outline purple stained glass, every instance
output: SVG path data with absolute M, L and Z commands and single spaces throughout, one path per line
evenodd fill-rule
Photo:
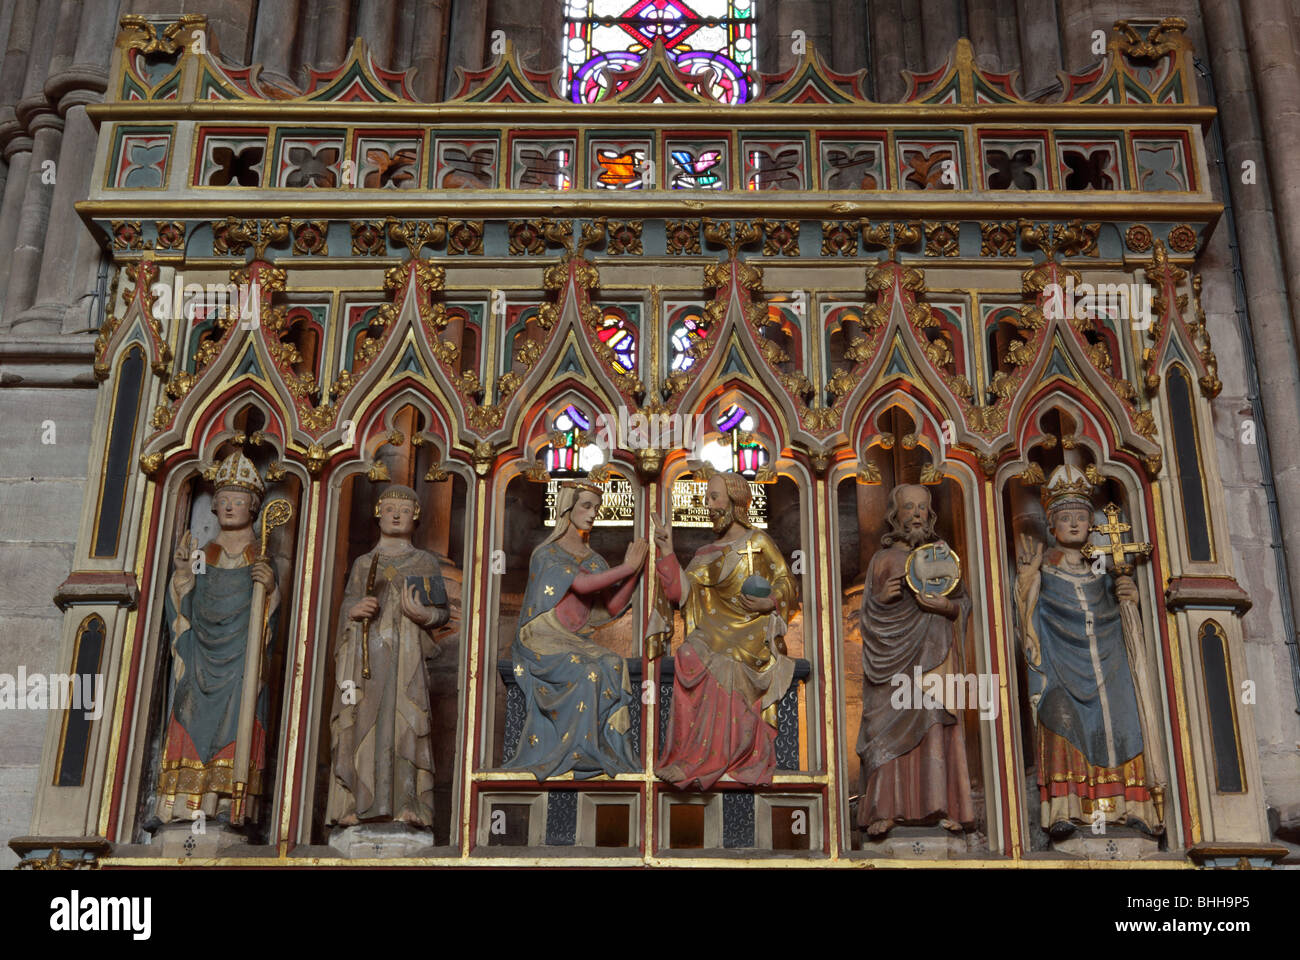
M 574 428 L 584 431 L 589 431 L 591 426 L 590 419 L 573 405 L 569 405 L 554 419 L 553 428 L 562 431 L 568 431 Z
M 748 415 L 746 410 L 737 404 L 732 404 L 725 410 L 717 421 L 717 427 L 721 432 L 726 433 L 736 429 Z
M 636 339 L 625 318 L 618 311 L 606 311 L 602 321 L 602 327 L 596 334 L 610 348 L 614 366 L 622 373 L 631 373 L 636 367 Z
M 746 102 L 749 96 L 748 73 L 753 64 L 756 39 L 755 0 L 695 0 L 690 4 L 677 0 L 638 0 L 632 3 L 612 3 L 607 0 L 567 0 L 563 52 L 570 98 L 576 103 L 598 103 L 623 89 L 656 40 L 663 43 L 668 56 L 679 69 L 691 76 L 696 88 L 705 96 L 731 105 Z

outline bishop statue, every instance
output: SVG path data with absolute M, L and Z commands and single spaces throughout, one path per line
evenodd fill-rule
M 235 784 L 234 767 L 250 624 L 261 620 L 263 629 L 251 631 L 265 645 L 274 637 L 281 601 L 274 565 L 260 556 L 254 526 L 266 488 L 254 464 L 238 451 L 220 462 L 215 473 L 212 509 L 220 528 L 215 538 L 200 549 L 191 530 L 183 534 L 174 553 L 174 568 L 165 599 L 165 615 L 172 656 L 171 694 L 161 762 L 156 819 L 162 823 L 199 818 L 230 819 Z M 265 781 L 268 727 L 268 692 L 264 677 L 260 677 L 251 733 L 250 767 L 245 804 L 248 817 L 255 820 L 269 785 Z M 262 610 L 254 610 L 255 583 L 265 590 Z
M 1154 688 L 1147 680 L 1140 619 L 1137 615 L 1138 590 L 1130 575 L 1096 571 L 1086 556 L 1093 516 L 1092 485 L 1079 468 L 1065 464 L 1054 471 L 1043 491 L 1048 530 L 1055 542 L 1049 547 L 1027 535 L 1020 535 L 1015 600 L 1020 637 L 1028 667 L 1029 697 L 1037 723 L 1037 769 L 1042 827 L 1057 841 L 1069 836 L 1078 826 L 1102 820 L 1158 833 L 1161 817 L 1155 803 L 1163 787 L 1151 779 L 1151 759 L 1159 766 L 1161 758 L 1144 739 L 1144 721 L 1154 735 L 1154 703 L 1141 703 L 1138 690 Z

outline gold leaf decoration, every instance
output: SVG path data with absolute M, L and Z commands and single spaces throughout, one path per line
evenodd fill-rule
M 958 222 L 950 221 L 949 222 L 925 223 L 924 230 L 926 239 L 925 256 L 935 256 L 954 257 L 959 255 L 959 244 L 960 226 Z
M 1012 221 L 1002 222 L 980 222 L 981 238 L 981 256 L 1003 256 L 1010 257 L 1016 254 L 1016 223 Z
M 940 483 L 944 480 L 944 475 L 941 469 L 932 463 L 928 463 L 923 466 L 919 475 L 919 483 L 926 485 L 931 485 Z
M 1032 361 L 1033 353 L 1027 346 L 1025 342 L 1014 338 L 1008 345 L 1008 350 L 1003 362 L 1008 363 L 1018 368 L 1026 365 Z
M 1041 465 L 1031 462 L 1027 468 L 1021 472 L 1018 477 L 1022 483 L 1040 485 L 1045 482 L 1045 476 Z
M 936 366 L 944 366 L 952 362 L 954 358 L 948 341 L 943 337 L 939 337 L 926 344 L 924 351 L 929 360 Z
M 858 381 L 846 369 L 838 368 L 827 385 L 827 389 L 838 398 L 845 396 L 853 390 Z

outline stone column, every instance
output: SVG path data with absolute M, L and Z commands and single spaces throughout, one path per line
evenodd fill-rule
M 921 0 L 919 5 L 923 43 L 923 58 L 920 64 L 910 68 L 918 72 L 933 70 L 948 60 L 952 53 L 960 32 L 959 15 L 956 0 Z
M 398 8 L 394 0 L 360 0 L 357 10 L 356 35 L 364 38 L 377 64 L 387 69 L 393 69 L 394 37 Z
M 832 0 L 830 7 L 830 42 L 827 61 L 835 70 L 845 73 L 856 73 L 866 67 L 869 61 L 864 32 L 866 14 L 862 3 L 851 0 Z
M 1059 0 L 1059 44 L 1065 69 L 1073 73 L 1078 72 L 1101 58 L 1092 52 L 1092 32 L 1099 29 L 1104 30 L 1109 38 L 1110 30 L 1114 18 L 1107 19 L 1097 8 L 1101 5 L 1095 0 Z
M 1020 50 L 1024 92 L 1028 98 L 1055 82 L 1057 73 L 1062 67 L 1062 61 L 1055 5 L 1034 0 L 1016 0 L 1018 15 Z
M 1000 72 L 1012 68 L 1004 66 L 999 50 L 998 35 L 998 3 L 994 0 L 966 0 L 969 27 L 968 32 L 973 47 L 976 63 L 982 70 Z
M 807 5 L 797 0 L 784 0 L 784 2 L 770 3 L 758 10 L 759 72 L 769 74 L 780 73 L 792 67 L 798 58 L 791 51 L 793 31 L 797 29 L 803 30 L 807 39 L 815 45 L 824 58 L 829 55 L 829 44 L 819 42 L 821 38 L 815 24 L 816 11 L 806 10 Z
M 411 65 L 417 69 L 410 83 L 412 91 L 418 99 L 429 102 L 444 99 L 444 78 L 449 39 L 448 31 L 451 7 L 450 0 L 424 0 L 419 5 L 414 26 L 411 56 Z
M 21 190 L 14 246 L 0 248 L 0 253 L 13 252 L 3 270 L 9 274 L 0 325 L 11 329 L 20 320 L 20 316 L 34 301 L 40 266 L 39 259 L 47 227 L 52 190 L 51 174 L 57 175 L 56 163 L 60 144 L 63 122 L 44 95 L 44 84 L 58 30 L 59 6 L 57 0 L 41 0 L 38 6 L 22 94 L 16 106 L 16 119 L 32 137 L 32 146 L 24 181 L 13 185 Z M 28 333 L 49 332 L 29 328 Z
M 12 251 L 17 234 L 23 193 L 25 189 L 33 142 L 25 126 L 18 118 L 15 106 L 22 95 L 36 25 L 38 6 L 37 0 L 17 0 L 14 6 L 3 67 L 0 71 L 0 148 L 7 166 L 7 176 L 3 198 L 0 202 L 0 252 Z M 0 304 L 2 304 L 9 277 L 8 269 L 0 269 Z M 6 324 L 6 319 L 0 311 L 0 329 Z
M 310 65 L 321 71 L 337 68 L 345 60 L 351 43 L 350 16 L 351 5 L 349 0 L 307 0 L 309 15 L 317 21 L 314 51 L 307 58 Z
M 69 55 L 55 55 L 44 92 L 65 122 L 41 264 L 35 305 L 18 318 L 17 322 L 48 321 L 46 325 L 66 333 L 84 332 L 93 320 L 90 315 L 90 300 L 83 295 L 93 291 L 101 250 L 76 213 L 74 203 L 88 194 L 93 174 L 97 134 L 86 113 L 86 105 L 102 101 L 108 78 L 108 68 L 117 28 L 117 2 L 87 3 L 76 0 L 79 21 L 68 30 L 76 45 Z
M 560 5 L 538 7 L 535 0 L 492 0 L 487 4 L 488 38 L 494 30 L 502 30 L 513 43 L 525 65 L 534 70 L 550 70 L 556 68 L 561 60 L 562 14 Z M 491 60 L 490 52 L 486 59 Z
M 998 53 L 1001 71 L 1023 70 L 1021 59 L 1017 10 L 1014 3 L 1000 2 L 995 4 L 995 27 Z M 1025 85 L 1023 71 L 1018 83 L 1023 93 Z
M 466 70 L 477 70 L 483 68 L 489 60 L 487 40 L 488 35 L 487 26 L 488 13 L 486 0 L 451 0 L 450 25 L 447 64 L 447 95 L 455 94 L 458 82 L 454 72 L 456 66 Z
M 1282 28 L 1285 5 L 1248 2 L 1242 7 L 1205 2 L 1202 7 L 1214 75 L 1251 328 L 1254 339 L 1262 409 L 1271 443 L 1269 449 L 1288 583 L 1293 605 L 1300 600 L 1300 459 L 1293 438 L 1300 435 L 1300 400 L 1297 396 L 1296 316 L 1300 305 L 1297 270 L 1300 259 L 1300 239 L 1294 219 L 1300 206 L 1300 182 L 1293 174 L 1292 152 L 1300 142 L 1300 127 L 1293 85 L 1297 80 L 1297 58 L 1289 31 Z M 1261 674 L 1276 676 L 1276 703 L 1291 703 L 1290 691 L 1284 689 L 1293 667 L 1274 624 L 1264 623 L 1257 639 L 1248 616 L 1243 622 L 1244 635 L 1265 648 Z M 1261 736 L 1261 759 L 1267 781 L 1277 781 L 1277 794 L 1294 799 L 1294 761 L 1287 745 L 1295 740 L 1284 728 L 1273 735 L 1274 753 L 1265 753 Z M 1293 832 L 1300 821 L 1300 803 L 1277 804 L 1282 822 Z M 1242 162 L 1255 161 L 1257 183 L 1241 183 Z M 1261 534 L 1267 521 L 1262 504 L 1254 511 Z M 1257 488 L 1242 493 L 1263 500 Z M 1290 716 L 1290 710 L 1278 705 L 1276 714 Z
M 313 0 L 299 0 L 300 20 L 294 36 L 293 53 L 290 65 L 291 69 L 291 77 L 305 85 L 309 76 L 308 69 L 313 63 L 320 24 L 316 15 Z
M 262 77 L 279 86 L 294 89 L 298 86 L 293 77 L 292 55 L 297 45 L 296 38 L 297 31 L 304 25 L 301 17 L 299 0 L 277 0 L 269 3 L 258 3 L 251 62 L 263 64 Z
M 416 25 L 421 9 L 425 4 L 425 0 L 401 0 L 396 9 L 392 37 L 391 69 L 404 71 L 411 66 L 415 40 Z
M 8 39 L 14 12 L 14 4 L 5 4 L 0 9 L 0 37 Z M 8 164 L 0 161 L 0 196 L 2 198 L 8 176 Z M 4 49 L 8 43 L 0 44 L 0 75 L 3 75 Z
M 1300 155 L 1300 105 L 1295 96 L 1300 87 L 1300 64 L 1292 44 L 1290 11 L 1284 0 L 1244 0 L 1242 14 L 1259 105 L 1269 169 L 1285 173 L 1293 169 L 1296 157 Z M 1279 226 L 1293 328 L 1300 313 L 1300 178 L 1284 175 L 1270 182 L 1270 191 Z M 1228 118 L 1223 110 L 1225 126 Z
M 900 101 L 908 88 L 902 76 L 902 70 L 911 66 L 907 59 L 902 8 L 899 0 L 880 0 L 869 5 L 868 14 L 870 19 L 871 57 L 870 67 L 872 71 L 875 88 L 875 98 L 881 102 L 888 103 Z

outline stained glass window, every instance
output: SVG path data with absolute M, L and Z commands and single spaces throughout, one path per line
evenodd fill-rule
M 576 103 L 595 103 L 624 88 L 657 39 L 661 39 L 668 55 L 678 68 L 693 77 L 701 93 L 720 102 L 734 104 L 746 102 L 750 91 L 748 74 L 755 58 L 755 0 L 567 0 L 563 51 L 570 98 Z
M 688 352 L 694 344 L 706 337 L 708 333 L 706 323 L 698 307 L 686 307 L 678 313 L 669 330 L 671 353 L 670 365 L 673 372 L 682 372 L 690 370 L 696 362 L 696 357 Z
M 602 325 L 597 334 L 601 341 L 608 345 L 612 352 L 612 363 L 619 372 L 626 374 L 634 372 L 636 365 L 636 336 L 632 326 L 623 312 L 613 308 L 607 308 L 602 315 Z
M 718 470 L 736 472 L 753 479 L 760 467 L 767 463 L 768 455 L 764 446 L 752 437 L 754 421 L 744 407 L 733 403 L 726 407 L 716 421 L 717 428 L 724 436 L 705 445 L 702 456 Z
M 571 403 L 554 417 L 551 422 L 552 442 L 544 448 L 543 462 L 546 470 L 553 476 L 566 476 L 583 475 L 604 461 L 604 455 L 599 446 L 594 443 L 587 442 L 592 426 L 591 419 Z

